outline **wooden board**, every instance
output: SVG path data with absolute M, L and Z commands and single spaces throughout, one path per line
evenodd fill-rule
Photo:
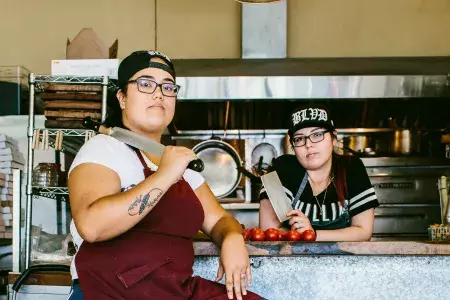
M 96 100 L 101 101 L 102 99 L 102 95 L 97 93 L 90 93 L 86 92 L 82 93 L 76 93 L 60 92 L 57 92 L 53 93 L 40 93 L 39 95 L 42 100 L 89 100 L 93 101 Z
M 79 120 L 52 120 L 47 119 L 45 122 L 44 126 L 47 128 L 53 128 L 72 129 L 87 129 L 82 125 L 83 121 L 78 119 Z
M 24 284 L 27 285 L 37 285 L 58 286 L 71 286 L 71 276 L 69 273 L 61 272 L 48 272 L 46 273 L 35 273 L 26 278 Z M 13 284 L 18 278 L 21 274 L 12 273 L 8 273 L 8 283 Z
M 81 120 L 68 120 L 64 121 L 60 120 L 45 120 L 45 125 L 44 123 L 45 128 L 56 128 L 75 129 L 85 129 L 87 128 L 83 126 L 83 121 Z
M 80 109 L 91 109 L 95 110 L 96 109 L 100 110 L 103 103 L 99 102 L 86 101 L 66 100 L 53 100 L 51 101 L 45 101 L 44 103 L 44 107 L 45 109 L 52 108 L 59 108 Z
M 47 83 L 45 84 L 44 85 L 44 89 L 50 91 L 70 91 L 74 92 L 75 91 L 80 92 L 84 91 L 85 92 L 98 92 L 102 91 L 102 86 L 96 85 L 87 85 L 78 84 L 80 85 L 74 84 L 59 84 Z
M 45 110 L 43 114 L 47 117 L 65 117 L 82 119 L 86 117 L 90 117 L 94 119 L 100 119 L 101 117 L 101 113 L 97 112 L 84 111 L 70 110 Z

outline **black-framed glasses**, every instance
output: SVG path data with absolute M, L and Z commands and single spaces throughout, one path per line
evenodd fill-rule
M 138 90 L 143 93 L 152 94 L 155 92 L 158 87 L 160 87 L 161 91 L 164 96 L 173 97 L 177 96 L 180 89 L 180 86 L 170 82 L 166 83 L 158 83 L 155 81 L 151 79 L 143 77 L 141 77 L 134 80 L 129 80 L 128 83 L 136 83 L 137 85 Z
M 305 145 L 308 138 L 312 143 L 317 143 L 323 141 L 327 132 L 330 132 L 330 130 L 325 130 L 323 131 L 319 131 L 309 134 L 311 135 L 305 136 L 296 136 L 292 138 L 292 145 L 295 147 L 301 147 Z

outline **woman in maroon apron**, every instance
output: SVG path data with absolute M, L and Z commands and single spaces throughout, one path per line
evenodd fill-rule
M 257 295 L 246 290 L 246 281 L 251 282 L 251 270 L 240 224 L 220 206 L 205 182 L 194 191 L 188 182 L 183 179 L 187 165 L 197 157 L 191 150 L 183 147 L 167 147 L 161 158 L 130 147 L 138 158 L 142 167 L 131 172 L 144 172 L 145 179 L 121 193 L 121 177 L 111 169 L 95 163 L 78 164 L 72 171 L 69 178 L 69 188 L 72 214 L 78 231 L 84 240 L 75 258 L 76 268 L 85 299 L 160 299 L 164 300 L 179 299 L 263 299 Z M 138 51 L 123 60 L 119 68 L 119 91 L 117 95 L 122 112 L 121 124 L 109 124 L 123 126 L 159 142 L 164 128 L 172 121 L 175 107 L 176 95 L 179 88 L 175 83 L 175 71 L 169 59 L 161 53 L 150 51 Z M 200 229 L 211 237 L 213 241 L 222 248 L 217 281 L 225 275 L 227 285 L 192 276 L 194 259 L 193 238 Z M 146 158 L 158 165 L 157 171 L 152 171 L 149 167 Z M 117 157 L 117 164 L 130 164 L 124 157 Z M 105 151 L 115 151 L 106 144 Z

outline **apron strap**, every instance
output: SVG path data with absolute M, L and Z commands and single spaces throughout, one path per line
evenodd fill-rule
M 140 150 L 135 147 L 128 145 L 137 155 L 143 167 L 143 171 L 145 178 L 149 177 L 153 172 L 148 166 Z
M 295 210 L 295 208 L 305 188 L 308 181 L 308 175 L 306 171 L 300 186 L 297 192 L 293 202 L 292 205 Z

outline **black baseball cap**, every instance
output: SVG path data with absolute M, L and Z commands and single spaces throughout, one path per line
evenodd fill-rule
M 293 134 L 300 129 L 308 127 L 320 127 L 325 128 L 333 132 L 335 129 L 334 123 L 330 116 L 329 110 L 325 106 L 315 105 L 307 105 L 296 109 L 290 114 L 290 120 L 288 134 L 292 139 Z
M 140 51 L 136 51 L 132 53 L 128 56 L 120 63 L 118 71 L 118 85 L 120 89 L 124 88 L 131 77 L 138 72 L 144 69 L 149 68 L 158 68 L 163 70 L 169 73 L 175 80 L 176 76 L 175 69 L 172 62 L 167 56 L 160 52 L 151 50 L 149 51 L 144 50 Z M 150 60 L 153 58 L 159 58 L 163 60 L 166 64 L 161 63 Z

